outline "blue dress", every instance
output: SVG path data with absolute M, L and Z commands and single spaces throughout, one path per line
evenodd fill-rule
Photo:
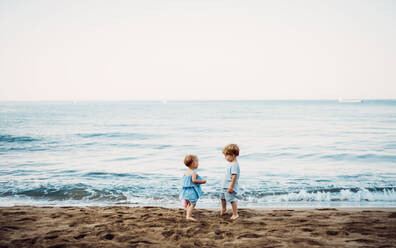
M 192 174 L 187 176 L 183 176 L 182 181 L 182 187 L 180 192 L 179 197 L 182 200 L 188 200 L 191 204 L 196 204 L 198 200 L 203 194 L 202 189 L 201 191 L 201 186 L 202 185 L 193 183 L 192 178 Z M 202 179 L 197 173 L 196 177 L 198 180 L 202 180 Z

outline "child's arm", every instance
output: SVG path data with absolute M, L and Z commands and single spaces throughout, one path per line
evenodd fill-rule
M 206 182 L 206 180 L 205 179 L 201 180 L 198 180 L 197 178 L 197 174 L 194 172 L 192 175 L 192 179 L 193 183 L 200 184 L 205 184 Z
M 237 179 L 237 174 L 232 174 L 232 179 L 230 187 L 228 188 L 228 192 L 231 193 L 234 191 L 233 189 Z

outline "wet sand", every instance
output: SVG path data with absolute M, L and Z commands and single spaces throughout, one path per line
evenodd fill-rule
M 36 207 L 20 206 L 22 207 L 0 207 L 0 247 L 383 247 L 396 247 L 396 208 L 350 209 L 284 209 L 280 210 L 260 209 L 239 209 L 240 218 L 234 221 L 229 220 L 230 214 L 220 217 L 217 210 L 196 209 L 193 214 L 197 222 L 185 221 L 184 209 L 151 207 Z

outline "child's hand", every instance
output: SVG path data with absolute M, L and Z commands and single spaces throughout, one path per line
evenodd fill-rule
M 208 181 L 205 179 L 204 179 L 202 180 L 202 184 L 204 184 Z
M 228 188 L 228 192 L 231 193 L 235 192 L 234 191 L 233 188 L 229 187 L 231 188 Z

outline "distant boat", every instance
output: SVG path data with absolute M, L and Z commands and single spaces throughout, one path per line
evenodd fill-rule
M 340 103 L 362 103 L 363 101 L 363 99 L 347 99 L 339 98 L 338 101 Z

